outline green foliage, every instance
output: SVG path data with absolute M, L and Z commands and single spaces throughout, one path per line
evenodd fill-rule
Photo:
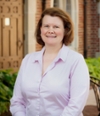
M 89 69 L 89 72 L 91 77 L 95 77 L 99 82 L 100 80 L 100 57 L 98 58 L 89 58 L 85 59 L 86 62 Z
M 10 98 L 12 97 L 13 89 L 16 77 L 17 77 L 17 73 L 12 73 L 12 71 L 10 70 L 0 70 L 0 114 L 4 113 L 2 112 L 7 112 L 8 110 L 8 109 L 10 102 Z

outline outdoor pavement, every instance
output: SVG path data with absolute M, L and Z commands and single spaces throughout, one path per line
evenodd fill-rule
M 94 92 L 91 86 L 89 94 L 86 104 L 86 105 L 83 111 L 84 116 L 98 116 L 99 113 L 97 107 L 95 96 Z M 100 115 L 99 114 L 99 116 L 100 116 Z

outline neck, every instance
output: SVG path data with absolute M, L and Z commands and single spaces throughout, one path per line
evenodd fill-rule
M 60 46 L 46 46 L 45 44 L 45 53 L 43 54 L 51 54 L 49 55 L 53 54 L 57 54 L 61 48 L 62 47 L 62 43 Z

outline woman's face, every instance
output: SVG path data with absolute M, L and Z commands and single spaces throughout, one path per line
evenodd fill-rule
M 62 45 L 62 41 L 64 36 L 64 25 L 62 19 L 56 16 L 45 15 L 43 18 L 42 22 L 41 31 L 41 37 L 45 44 L 46 45 L 52 45 L 50 46 L 58 45 Z

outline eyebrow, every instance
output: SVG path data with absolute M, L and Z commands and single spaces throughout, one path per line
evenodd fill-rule
M 58 24 L 54 24 L 54 26 L 61 26 Z M 42 25 L 50 25 L 48 24 L 42 23 Z

